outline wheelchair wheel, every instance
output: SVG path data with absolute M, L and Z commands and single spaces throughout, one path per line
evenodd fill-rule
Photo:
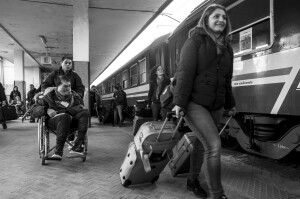
M 85 163 L 87 154 L 88 141 L 88 137 L 89 136 L 85 135 L 83 147 L 84 147 L 84 153 L 83 151 L 84 154 L 82 158 L 81 157 L 83 163 L 84 161 Z
M 44 143 L 44 154 L 47 158 L 47 156 L 49 152 L 50 142 L 49 135 L 49 131 L 47 130 L 43 133 L 44 141 L 43 139 Z
M 42 161 L 41 162 L 42 165 L 45 165 L 46 164 L 45 159 L 46 161 L 46 157 L 44 153 L 44 151 L 41 156 Z
M 43 144 L 44 144 L 43 141 L 43 134 L 44 130 L 43 123 L 42 119 L 39 119 L 38 130 L 38 146 L 39 154 L 40 158 L 42 158 Z

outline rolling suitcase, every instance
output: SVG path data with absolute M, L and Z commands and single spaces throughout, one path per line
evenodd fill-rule
M 134 104 L 134 108 L 135 116 L 144 117 L 152 117 L 152 109 L 147 105 L 148 101 L 146 100 L 137 100 L 135 106 Z
M 13 106 L 9 105 L 5 105 L 5 106 L 0 107 L 0 122 L 6 121 L 15 120 L 19 118 L 16 112 L 16 108 Z
M 160 173 L 161 173 L 167 164 L 169 160 L 169 159 L 166 155 L 162 157 L 161 154 L 154 154 L 150 157 L 151 165 L 151 170 L 150 172 L 146 172 L 144 168 L 143 162 L 141 157 L 137 150 L 134 142 L 131 142 L 129 145 L 127 154 L 123 163 L 121 167 L 120 172 L 121 184 L 125 187 L 127 187 L 131 185 L 140 184 L 149 182 L 152 183 L 156 182 L 159 178 Z
M 147 122 L 142 125 L 139 130 L 134 139 L 134 142 L 130 143 L 127 154 L 120 169 L 120 174 L 121 184 L 125 187 L 132 185 L 145 183 L 149 182 L 153 183 L 158 180 L 160 174 L 163 170 L 169 161 L 169 153 L 172 153 L 172 148 L 177 144 L 179 137 L 178 128 L 178 124 L 175 129 L 174 124 L 170 122 L 167 122 L 168 118 L 162 123 L 160 122 Z
M 173 177 L 175 177 L 180 174 L 188 173 L 190 169 L 190 156 L 192 152 L 194 143 L 197 138 L 194 132 L 189 132 L 191 133 L 186 133 L 178 143 L 173 149 L 173 156 L 169 162 L 167 166 L 171 169 L 171 173 Z M 224 130 L 229 122 L 231 120 L 232 116 L 230 116 L 226 123 L 219 133 L 220 136 Z
M 169 160 L 168 166 L 171 170 L 171 173 L 173 177 L 177 176 L 179 174 L 188 173 L 190 168 L 190 155 L 193 149 L 193 143 L 197 138 L 193 132 L 189 132 L 191 133 L 186 133 L 178 143 L 173 149 L 173 156 L 170 161 Z

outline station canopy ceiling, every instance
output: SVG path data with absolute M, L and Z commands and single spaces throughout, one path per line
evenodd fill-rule
M 1 0 L 0 11 L 0 56 L 14 63 L 14 50 L 25 50 L 25 67 L 34 67 L 39 66 L 45 71 L 50 71 L 56 69 L 60 66 L 60 60 L 63 55 L 72 55 L 73 51 L 73 0 Z M 92 83 L 97 77 L 112 61 L 156 16 L 159 12 L 171 2 L 171 0 L 89 0 L 90 44 L 90 74 Z M 52 65 L 42 65 L 41 61 L 41 57 L 47 54 L 52 57 Z M 46 45 L 41 41 L 40 36 L 44 36 Z

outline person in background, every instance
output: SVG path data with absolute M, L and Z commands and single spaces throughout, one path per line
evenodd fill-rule
M 122 126 L 124 121 L 123 110 L 127 105 L 127 101 L 126 94 L 122 89 L 123 88 L 119 85 L 117 85 L 114 87 L 114 91 L 115 91 L 113 95 L 115 105 L 114 112 L 114 122 L 113 126 L 117 125 L 118 121 L 118 115 L 119 117 L 119 124 L 120 128 Z
M 35 88 L 33 84 L 30 84 L 30 89 L 28 93 L 27 92 L 27 97 L 26 102 L 27 100 L 27 109 L 29 110 L 35 102 L 34 97 L 36 93 L 37 89 Z M 35 119 L 31 117 L 30 118 L 30 123 L 34 123 L 35 121 Z
M 16 109 L 17 114 L 20 116 L 24 114 L 25 112 L 25 106 L 23 102 L 19 96 L 16 96 L 16 100 L 13 101 L 15 102 L 11 105 L 14 105 Z
M 76 92 L 71 90 L 71 81 L 68 77 L 64 76 L 60 76 L 57 82 L 58 85 L 57 88 L 46 94 L 41 100 L 37 100 L 38 105 L 34 106 L 32 115 L 34 118 L 38 118 L 42 116 L 48 116 L 51 118 L 47 122 L 48 127 L 52 129 L 56 130 L 57 134 L 56 146 L 53 158 L 60 160 L 62 159 L 64 144 L 73 127 L 78 127 L 78 135 L 75 141 L 74 140 L 74 145 L 71 149 L 71 153 L 82 153 L 83 149 L 82 145 L 88 128 L 88 123 L 89 113 L 87 109 L 83 109 L 82 99 Z
M 9 105 L 10 103 L 10 105 L 15 106 L 16 110 L 16 112 L 19 116 L 25 113 L 25 107 L 22 101 L 21 97 L 21 93 L 19 91 L 17 86 L 14 86 L 13 90 L 10 95 Z
M 68 77 L 69 80 L 70 78 L 71 85 L 71 89 L 77 93 L 80 97 L 82 100 L 84 96 L 85 87 L 82 83 L 82 81 L 80 77 L 77 73 L 72 70 L 72 58 L 70 57 L 62 57 L 61 63 L 61 67 L 57 70 L 50 73 L 48 77 L 42 82 L 41 86 L 41 90 L 44 94 L 45 95 L 49 92 L 53 90 L 55 90 L 58 85 L 59 79 L 60 76 L 64 76 Z
M 156 65 L 151 69 L 150 74 L 150 86 L 148 94 L 148 102 L 151 107 L 152 111 L 153 119 L 155 121 L 157 121 L 159 117 L 159 113 L 161 113 L 163 119 L 165 119 L 167 114 L 167 110 L 166 109 L 161 107 L 160 99 L 160 95 L 161 95 L 165 87 L 171 83 L 170 78 L 166 75 L 163 67 L 159 65 Z
M 5 90 L 1 82 L 0 83 L 0 109 L 3 106 L 7 105 L 6 99 Z M 2 118 L 2 123 L 3 129 L 7 129 L 7 125 L 4 117 L 4 114 L 1 110 L 0 112 L 0 118 Z
M 94 94 L 94 98 L 93 100 L 94 102 L 95 103 L 91 104 L 91 108 L 95 110 L 96 112 L 96 113 L 99 123 L 101 123 L 103 119 L 102 112 L 102 102 L 101 95 L 98 90 L 96 86 L 93 85 L 91 88 L 91 92 L 95 93 Z
M 9 102 L 12 106 L 12 104 L 16 104 L 16 98 L 18 95 L 21 100 L 21 93 L 19 91 L 17 86 L 14 86 L 13 91 L 10 93 L 10 97 Z
M 218 126 L 223 114 L 225 108 L 231 116 L 236 113 L 235 106 L 235 102 L 232 91 L 231 82 L 233 71 L 233 51 L 229 43 L 228 34 L 230 31 L 230 23 L 226 9 L 222 6 L 218 4 L 210 4 L 204 11 L 193 34 L 185 43 L 181 51 L 179 67 L 176 72 L 177 79 L 173 99 L 175 106 L 173 110 L 176 111 L 176 116 L 183 112 L 185 121 L 198 138 L 194 144 L 194 152 L 191 156 L 191 162 L 190 171 L 187 182 L 187 189 L 193 192 L 200 197 L 207 197 L 206 191 L 201 188 L 199 181 L 199 175 L 203 161 L 203 155 L 204 153 L 205 163 L 204 169 L 206 174 L 211 199 L 228 199 L 225 195 L 221 182 L 221 162 L 220 157 L 221 145 L 221 141 L 218 130 Z

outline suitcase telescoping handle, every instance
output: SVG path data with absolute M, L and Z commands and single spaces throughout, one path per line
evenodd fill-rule
M 175 111 L 171 111 L 173 112 L 168 112 L 167 115 L 166 119 L 165 119 L 158 135 L 156 139 L 156 142 L 158 142 L 162 132 L 163 132 L 165 126 L 170 117 L 171 117 L 176 114 Z M 177 124 L 173 134 L 171 138 L 171 140 L 173 140 L 176 133 L 183 119 L 183 116 L 181 116 L 179 122 Z
M 221 135 L 228 124 L 229 122 L 232 118 L 232 116 L 229 117 L 229 118 L 219 133 L 219 135 Z

